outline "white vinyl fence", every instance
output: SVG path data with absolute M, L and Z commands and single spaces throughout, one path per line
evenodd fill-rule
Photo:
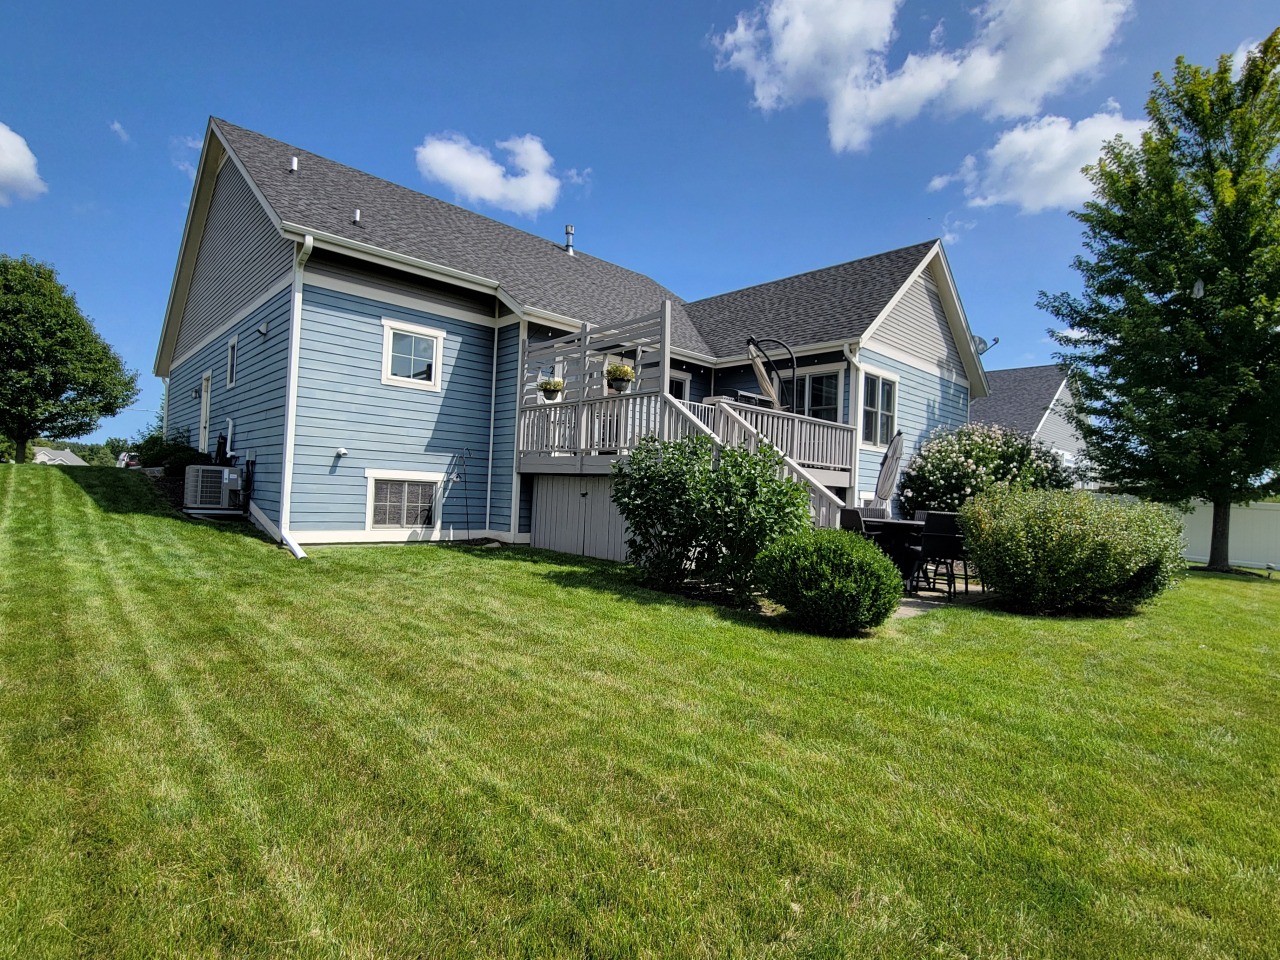
M 1233 506 L 1231 516 L 1229 554 L 1233 566 L 1264 568 L 1268 563 L 1280 568 L 1280 503 L 1256 503 L 1249 506 Z M 1209 555 L 1213 509 L 1209 503 L 1196 502 L 1194 511 L 1184 518 L 1184 536 L 1187 543 L 1186 558 L 1192 562 L 1205 563 Z

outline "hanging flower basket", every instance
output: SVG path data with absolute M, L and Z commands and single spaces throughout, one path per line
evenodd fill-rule
M 564 380 L 561 378 L 546 378 L 538 382 L 537 386 L 546 400 L 551 401 L 559 399 L 562 390 L 564 386 Z
M 635 379 L 635 371 L 632 366 L 621 363 L 613 363 L 606 368 L 606 379 L 610 388 L 616 392 L 623 392 Z

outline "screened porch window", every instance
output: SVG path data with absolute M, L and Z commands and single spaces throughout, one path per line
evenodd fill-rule
M 437 483 L 425 482 L 398 480 L 375 480 L 372 525 L 376 527 L 406 528 L 434 526 L 434 505 Z
M 896 383 L 886 378 L 867 374 L 864 378 L 863 434 L 865 443 L 875 446 L 886 446 L 894 434 L 896 427 Z
M 840 378 L 837 372 L 824 373 L 801 375 L 797 377 L 796 386 L 800 396 L 800 402 L 793 405 L 791 396 L 792 382 L 790 375 L 784 373 L 779 379 L 779 398 L 782 404 L 794 412 L 818 419 L 834 422 L 840 422 Z

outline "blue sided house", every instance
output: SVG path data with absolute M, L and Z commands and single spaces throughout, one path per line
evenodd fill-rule
M 967 423 L 971 401 L 988 395 L 987 381 L 941 243 L 934 240 L 693 302 L 626 268 L 553 242 L 215 118 L 208 125 L 154 369 L 166 382 L 165 431 L 211 453 L 220 441 L 239 464 L 253 463 L 249 518 L 298 552 L 303 544 L 492 538 L 605 557 L 623 556 L 623 526 L 609 498 L 610 467 L 643 437 L 709 436 L 715 444 L 770 443 L 785 455 L 787 472 L 809 486 L 815 523 L 835 526 L 841 508 L 870 500 L 885 446 L 900 429 L 909 455 L 933 430 Z

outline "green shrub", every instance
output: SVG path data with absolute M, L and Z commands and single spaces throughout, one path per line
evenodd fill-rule
M 1180 518 L 1159 505 L 1111 497 L 1101 497 L 1081 491 L 998 491 L 974 498 L 961 508 L 960 517 L 967 552 L 985 585 L 997 593 L 1003 605 L 1018 611 L 1045 613 L 1072 611 L 1118 612 L 1132 609 L 1168 588 L 1183 567 Z
M 895 564 L 873 543 L 860 535 L 840 530 L 810 529 L 778 540 L 759 555 L 756 566 L 757 581 L 765 596 L 784 607 L 805 628 L 825 634 L 848 636 L 882 624 L 895 610 L 903 594 L 902 576 Z
M 210 464 L 214 461 L 210 455 L 184 444 L 173 446 L 163 459 L 162 465 L 165 477 L 184 477 L 187 466 L 197 464 Z
M 996 426 L 974 423 L 950 431 L 936 432 L 910 461 L 901 475 L 899 490 L 904 515 L 910 515 L 917 510 L 956 511 L 968 498 L 995 489 L 1068 489 L 1075 483 L 1075 474 L 1050 448 L 1027 435 Z
M 627 459 L 614 465 L 613 500 L 628 525 L 628 559 L 640 568 L 649 582 L 668 589 L 692 579 L 727 590 L 738 602 L 747 602 L 754 588 L 754 561 L 758 553 L 776 538 L 802 529 L 809 521 L 807 487 L 780 474 L 781 458 L 775 451 L 726 448 L 717 453 L 709 438 L 698 436 L 669 442 L 648 436 L 635 447 Z

